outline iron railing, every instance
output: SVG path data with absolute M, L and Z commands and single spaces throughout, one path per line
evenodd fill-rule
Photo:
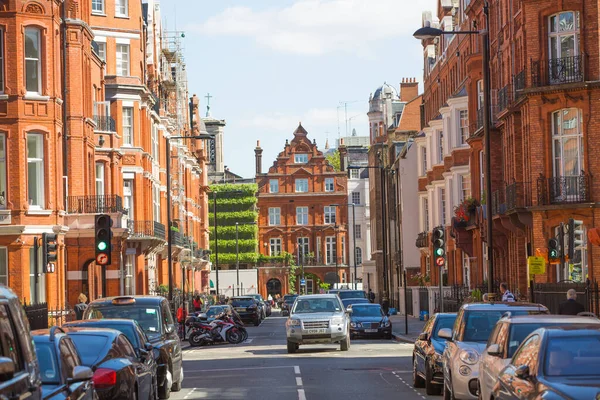
M 514 182 L 506 186 L 505 195 L 505 202 L 507 211 L 512 211 L 516 209 L 528 207 L 532 205 L 531 183 L 527 182 Z
M 424 248 L 429 247 L 428 232 L 426 231 L 419 233 L 416 240 L 416 247 L 419 248 Z
M 164 225 L 158 222 L 154 221 L 144 221 L 128 220 L 127 224 L 129 231 L 129 238 L 142 238 L 149 237 L 161 239 L 165 240 L 165 235 L 166 231 Z
M 547 60 L 531 60 L 531 71 L 532 87 L 538 87 L 560 84 L 575 83 L 584 81 L 584 55 L 558 58 Z
M 515 93 L 524 89 L 525 87 L 525 70 L 522 70 L 522 71 L 515 75 L 514 78 L 514 85 Z
M 174 245 L 180 247 L 184 247 L 184 244 L 183 235 L 179 232 L 172 229 L 172 245 Z
M 429 313 L 429 292 L 427 288 L 425 287 L 420 287 L 419 290 L 419 297 L 420 311 L 425 311 Z
M 513 97 L 512 89 L 511 85 L 507 85 L 498 91 L 498 95 L 497 112 L 498 114 L 505 110 L 505 109 L 509 107 L 512 102 L 512 95 Z
M 492 215 L 504 214 L 506 211 L 506 205 L 504 201 L 504 191 L 500 190 L 497 190 L 492 193 L 492 204 L 491 202 Z
M 110 213 L 122 213 L 125 211 L 123 205 L 122 198 L 117 195 L 95 195 L 91 196 L 67 196 L 68 209 L 67 212 L 71 214 L 87 214 Z
M 63 308 L 49 308 L 47 303 L 40 303 L 38 304 L 22 305 L 28 320 L 31 330 L 42 329 L 46 329 L 51 326 L 60 326 L 66 322 L 70 322 L 76 319 L 75 311 L 68 304 Z
M 94 114 L 93 119 L 96 125 L 95 131 L 108 132 L 116 132 L 116 123 L 114 119 L 112 117 L 108 116 L 99 115 L 95 115 Z
M 573 289 L 577 292 L 577 301 L 584 305 L 586 311 L 596 313 L 600 313 L 600 295 L 598 281 L 581 282 L 563 281 L 555 283 L 537 283 L 533 285 L 533 293 L 532 302 L 542 304 L 547 307 L 552 314 L 558 314 L 561 303 L 566 300 L 566 294 L 568 290 Z
M 538 199 L 538 205 L 568 204 L 571 203 L 583 203 L 591 201 L 590 184 L 590 176 L 582 172 L 582 175 L 572 176 L 562 176 L 547 178 L 542 175 L 537 179 Z

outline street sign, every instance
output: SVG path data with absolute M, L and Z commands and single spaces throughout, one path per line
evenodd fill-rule
M 100 265 L 107 265 L 108 263 L 108 257 L 106 254 L 102 253 L 98 255 L 96 259 L 96 263 Z
M 445 261 L 444 257 L 437 257 L 435 263 L 436 261 L 437 266 L 442 267 L 444 266 L 445 262 Z
M 544 258 L 540 257 L 530 256 L 527 260 L 529 270 L 529 274 L 533 275 L 544 274 L 545 274 L 546 270 L 546 262 Z
M 306 285 L 306 280 L 305 279 L 301 279 L 300 284 L 302 285 Z

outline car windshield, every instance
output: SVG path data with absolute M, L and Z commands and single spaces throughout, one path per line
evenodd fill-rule
M 563 325 L 558 323 L 528 323 L 524 324 L 512 324 L 509 335 L 508 357 L 511 358 L 525 338 L 531 333 L 541 327 L 548 327 L 552 326 Z
M 254 299 L 250 298 L 235 298 L 231 300 L 231 305 L 234 307 L 248 307 L 254 304 Z
M 292 311 L 294 313 L 304 313 L 327 312 L 338 312 L 342 310 L 341 305 L 338 300 L 334 298 L 329 297 L 327 298 L 317 298 L 299 299 L 295 304 Z
M 262 296 L 257 294 L 258 295 L 251 295 L 251 297 L 258 301 L 263 301 Z
M 365 299 L 359 299 L 354 298 L 350 299 L 346 299 L 342 300 L 343 305 L 347 308 L 349 305 L 354 304 L 365 304 L 370 303 L 369 300 Z
M 440 330 L 446 328 L 452 330 L 455 321 L 455 317 L 441 317 L 443 318 L 439 318 L 436 324 L 435 329 L 433 333 L 433 337 L 434 339 L 443 340 L 447 340 L 438 336 Z
M 356 305 L 352 307 L 352 317 L 383 317 L 384 315 L 382 310 L 380 306 L 370 306 L 372 305 L 366 306 Z
M 210 307 L 206 314 L 208 318 L 209 317 L 212 317 L 222 313 L 225 310 L 221 307 Z
M 53 343 L 45 342 L 40 343 L 36 342 L 35 347 L 43 384 L 60 384 L 60 372 L 57 361 L 56 354 L 53 348 Z
M 160 312 L 158 307 L 150 306 L 129 305 L 125 306 L 102 306 L 90 305 L 91 312 L 87 315 L 89 319 L 119 318 L 126 319 L 132 319 L 138 322 L 143 331 L 150 337 L 160 334 L 162 325 L 160 319 Z
M 296 300 L 297 296 L 295 297 L 290 297 L 284 298 L 284 302 L 288 304 L 291 304 Z
M 466 322 L 462 341 L 475 342 L 487 342 L 490 334 L 498 320 L 506 313 L 510 311 L 511 316 L 540 314 L 540 311 L 536 310 L 500 309 L 496 309 L 492 310 L 470 311 L 466 311 Z
M 97 360 L 103 358 L 107 351 L 106 346 L 109 340 L 108 337 L 100 335 L 77 333 L 79 334 L 70 334 L 69 337 L 71 337 L 80 356 L 83 364 L 89 367 L 93 366 Z
M 547 349 L 544 368 L 544 374 L 549 377 L 594 377 L 596 380 L 600 375 L 600 335 L 586 335 L 582 334 L 572 337 L 550 338 Z
M 359 298 L 364 298 L 366 299 L 367 297 L 364 291 L 353 291 L 347 290 L 345 291 L 341 291 L 337 293 L 340 298 L 340 299 Z

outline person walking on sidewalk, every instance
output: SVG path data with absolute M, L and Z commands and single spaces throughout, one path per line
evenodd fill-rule
M 368 298 L 371 303 L 374 303 L 375 301 L 375 295 L 373 291 L 369 288 Z
M 569 289 L 567 292 L 567 300 L 563 302 L 559 306 L 559 315 L 577 315 L 581 312 L 585 312 L 585 307 L 580 303 L 576 301 L 577 295 L 575 289 Z
M 515 296 L 508 289 L 508 284 L 504 282 L 500 284 L 500 291 L 502 294 L 502 302 L 515 302 Z
M 81 293 L 80 294 L 78 298 L 78 304 L 75 305 L 74 309 L 76 316 L 76 320 L 82 320 L 83 316 L 84 313 L 87 308 L 87 297 L 85 294 Z

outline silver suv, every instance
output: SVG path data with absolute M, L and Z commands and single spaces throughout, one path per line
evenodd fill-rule
M 298 297 L 291 308 L 290 315 L 286 323 L 287 347 L 288 353 L 295 353 L 298 349 L 300 345 L 310 344 L 333 343 L 340 343 L 340 347 L 341 351 L 347 351 L 350 347 L 350 341 L 349 326 L 350 320 L 348 314 L 344 309 L 343 305 L 339 297 L 334 294 L 321 294 L 317 295 L 306 295 Z

